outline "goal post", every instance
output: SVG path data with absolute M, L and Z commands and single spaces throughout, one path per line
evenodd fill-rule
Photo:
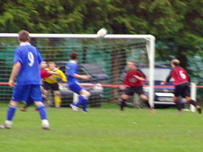
M 128 48 L 130 51 L 133 50 L 139 51 L 139 49 L 134 48 L 130 50 L 129 47 L 133 46 L 131 45 L 136 45 L 136 43 L 140 45 L 145 43 L 145 48 L 142 50 L 146 50 L 146 54 L 148 55 L 148 60 L 147 64 L 149 65 L 149 79 L 148 77 L 149 83 L 149 101 L 152 107 L 154 107 L 154 81 L 155 49 L 155 37 L 151 35 L 140 35 L 122 34 L 124 35 L 116 34 L 107 34 L 104 38 L 100 38 L 97 34 L 42 34 L 30 33 L 31 40 L 34 39 L 55 39 L 50 42 L 49 41 L 50 47 L 56 39 L 69 39 L 65 41 L 63 43 L 67 43 L 69 44 L 60 46 L 60 50 L 64 51 L 61 48 L 68 50 L 72 46 L 71 50 L 76 50 L 79 48 L 74 46 L 74 49 L 72 44 L 77 45 L 82 45 L 77 42 L 73 42 L 67 41 L 70 40 L 79 39 L 85 44 L 87 43 L 90 50 L 94 50 L 95 48 L 104 49 L 102 50 L 106 53 L 104 56 L 101 60 L 106 60 L 107 63 L 106 57 L 111 58 L 111 61 L 107 61 L 109 65 L 111 62 L 111 70 L 107 69 L 106 72 L 108 76 L 110 72 L 115 71 L 116 67 L 116 64 L 123 58 L 122 55 L 117 54 L 117 50 L 120 50 L 124 48 L 128 51 Z M 6 39 L 13 38 L 17 38 L 19 34 L 15 33 L 0 33 L 0 38 Z M 0 43 L 0 54 L 5 47 L 10 46 L 14 43 L 13 41 L 12 41 L 8 43 L 4 41 Z M 112 80 L 107 82 L 108 83 L 116 85 L 117 84 L 114 83 L 119 81 L 114 81 Z M 39 45 L 35 47 L 39 48 L 43 46 L 41 43 L 34 42 Z M 113 59 L 114 55 L 118 55 L 121 58 L 114 58 Z M 12 46 L 16 48 L 17 44 L 16 42 L 15 42 L 16 43 Z M 62 53 L 61 57 L 63 57 L 67 56 Z M 93 51 L 89 54 L 93 53 L 97 54 L 98 53 Z M 83 55 L 84 59 L 88 54 Z M 83 49 L 87 46 L 83 47 L 82 46 L 83 51 L 87 51 Z M 135 60 L 137 59 L 132 59 L 134 60 L 139 63 L 140 62 Z M 103 67 L 107 67 L 107 65 L 103 65 Z M 90 42 L 85 40 L 90 39 Z M 101 62 L 104 64 L 105 61 Z M 128 59 L 124 60 L 123 61 L 123 62 L 127 60 Z M 109 47 L 111 44 L 111 48 Z M 54 49 L 57 47 L 53 47 Z M 101 65 L 103 64 L 97 63 Z M 95 61 L 91 61 L 94 62 L 95 64 Z M 11 55 L 10 58 L 12 58 Z M 85 60 L 82 61 L 85 62 Z M 90 63 L 90 61 L 87 62 Z M 102 42 L 104 41 L 105 43 Z M 49 49 L 51 48 L 46 48 Z M 107 54 L 109 53 L 110 55 Z M 116 60 L 118 61 L 113 61 Z M 120 78 L 115 78 L 118 79 Z
M 197 85 L 193 82 L 191 82 L 191 99 L 195 101 L 196 101 L 196 91 Z M 190 110 L 193 112 L 195 112 L 195 108 L 191 103 L 190 105 Z

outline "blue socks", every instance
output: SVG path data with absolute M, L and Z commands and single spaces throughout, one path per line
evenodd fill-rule
M 10 105 L 9 106 L 9 107 L 7 111 L 7 116 L 6 120 L 12 121 L 14 115 L 16 110 L 16 106 Z
M 82 103 L 82 99 L 83 100 L 81 95 L 80 94 L 78 101 L 75 105 L 75 106 L 80 107 L 78 106 Z
M 83 111 L 87 111 L 86 107 L 87 109 L 88 100 L 84 98 L 83 101 L 82 105 L 83 103 Z
M 83 106 L 83 111 L 87 111 L 86 107 L 87 109 L 88 99 L 86 96 L 82 95 L 80 95 L 79 98 L 78 102 L 74 105 L 78 107 L 79 107 L 80 104 L 84 105 Z
M 39 112 L 41 119 L 41 120 L 46 119 L 47 119 L 47 115 L 46 108 L 44 105 L 45 104 L 41 104 L 37 106 L 37 108 Z
M 7 111 L 7 115 L 6 120 L 12 121 L 13 120 L 13 116 L 14 116 L 16 110 L 16 106 L 10 105 L 9 106 L 9 107 Z M 46 108 L 44 105 L 45 104 L 42 104 L 37 107 L 41 118 L 43 121 L 43 119 L 47 119 L 47 115 Z

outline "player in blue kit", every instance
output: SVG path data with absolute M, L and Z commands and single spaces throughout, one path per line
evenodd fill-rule
M 77 103 L 76 104 L 72 104 L 70 105 L 74 111 L 78 111 L 79 110 L 79 106 L 81 103 L 83 107 L 82 107 L 84 112 L 88 112 L 87 110 L 88 98 L 89 98 L 91 94 L 86 90 L 79 85 L 77 79 L 84 79 L 89 80 L 89 76 L 85 75 L 79 75 L 78 72 L 78 66 L 77 62 L 78 58 L 78 54 L 76 52 L 72 52 L 74 53 L 71 53 L 70 58 L 71 59 L 66 65 L 66 71 L 65 73 L 67 77 L 68 81 L 68 85 L 70 89 L 71 90 L 76 93 L 79 94 L 79 99 Z
M 30 39 L 28 31 L 23 30 L 19 32 L 19 34 L 18 39 L 20 43 L 20 46 L 16 48 L 15 52 L 13 69 L 9 80 L 9 86 L 14 89 L 12 95 L 12 96 L 9 107 L 7 111 L 7 115 L 5 123 L 6 124 L 0 125 L 1 130 L 2 129 L 10 129 L 13 123 L 13 118 L 19 101 L 27 101 L 28 99 L 32 99 L 37 107 L 38 110 L 42 121 L 42 128 L 45 129 L 49 129 L 49 123 L 47 119 L 47 115 L 46 108 L 42 102 L 42 92 L 40 86 L 41 86 L 40 65 L 41 64 L 43 60 L 38 50 L 33 46 L 29 43 Z M 15 86 L 14 80 L 17 76 L 17 81 Z

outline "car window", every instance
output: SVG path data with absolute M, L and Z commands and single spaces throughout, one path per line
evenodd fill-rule
M 167 77 L 170 73 L 171 69 L 161 68 L 155 68 L 154 71 L 154 80 L 157 81 L 165 81 Z M 149 79 L 149 68 L 141 68 L 141 70 Z M 171 77 L 170 81 L 174 81 L 173 77 L 172 79 Z
M 80 75 L 88 75 L 88 73 L 84 70 L 86 69 L 80 68 L 79 67 L 78 72 Z

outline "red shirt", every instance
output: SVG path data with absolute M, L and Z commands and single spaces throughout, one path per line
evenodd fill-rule
M 48 74 L 48 70 L 40 70 L 41 79 L 43 79 L 51 76 L 53 74 Z
M 134 77 L 136 76 L 143 77 L 143 74 L 137 71 L 127 71 L 127 74 L 123 83 L 125 85 L 136 87 L 137 86 L 142 86 L 143 85 L 143 81 L 139 80 L 136 78 Z
M 169 81 L 172 76 L 174 79 L 174 85 L 177 85 L 191 81 L 190 80 L 190 79 L 186 71 L 187 70 L 185 70 L 182 68 L 178 66 L 173 69 L 172 70 L 170 74 L 167 78 L 167 83 Z

